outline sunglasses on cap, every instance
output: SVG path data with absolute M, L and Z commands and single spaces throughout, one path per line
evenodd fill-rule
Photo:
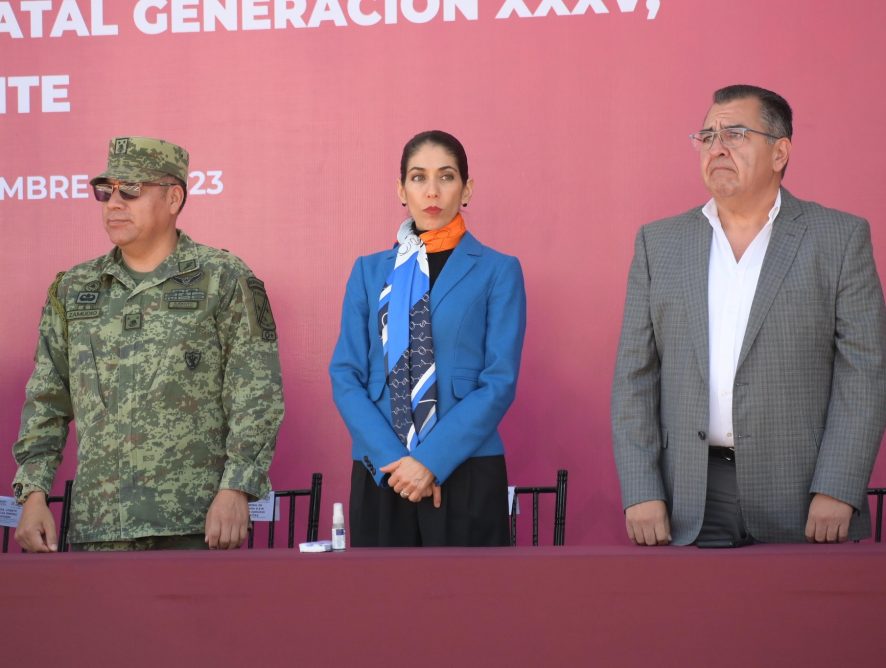
M 93 185 L 93 189 L 96 200 L 100 202 L 106 202 L 110 200 L 113 194 L 114 190 L 118 190 L 121 196 L 125 200 L 132 200 L 138 198 L 142 193 L 142 188 L 145 186 L 167 187 L 181 185 L 176 183 L 134 182 L 101 182 Z

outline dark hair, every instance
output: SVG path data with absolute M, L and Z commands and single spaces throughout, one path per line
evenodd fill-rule
M 450 134 L 439 130 L 432 130 L 419 133 L 407 142 L 403 149 L 400 165 L 400 179 L 401 183 L 405 182 L 408 161 L 424 144 L 433 144 L 441 147 L 456 160 L 457 166 L 463 183 L 467 182 L 469 177 L 467 156 L 464 148 L 457 138 Z
M 780 138 L 785 137 L 791 140 L 793 131 L 792 122 L 792 109 L 786 100 L 775 92 L 757 86 L 742 84 L 726 86 L 718 90 L 713 95 L 713 104 L 724 104 L 738 99 L 755 98 L 760 102 L 761 110 L 761 118 L 768 132 Z

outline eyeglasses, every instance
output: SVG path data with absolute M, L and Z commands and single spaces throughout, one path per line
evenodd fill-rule
M 132 200 L 138 198 L 142 193 L 142 187 L 147 186 L 168 187 L 180 184 L 172 183 L 138 182 L 102 182 L 93 185 L 93 189 L 96 200 L 100 202 L 106 202 L 110 200 L 115 190 L 119 190 L 121 197 L 125 200 Z
M 761 135 L 774 140 L 783 138 L 771 134 L 744 127 L 731 127 L 718 130 L 703 130 L 689 135 L 690 140 L 693 148 L 698 151 L 703 149 L 710 150 L 713 145 L 715 137 L 719 139 L 723 147 L 731 149 L 739 147 L 745 140 L 747 133 L 753 133 Z

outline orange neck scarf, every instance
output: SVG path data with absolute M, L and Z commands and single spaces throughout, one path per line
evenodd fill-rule
M 434 253 L 454 249 L 466 232 L 466 227 L 463 218 L 459 212 L 451 222 L 441 228 L 420 233 L 419 235 L 425 245 L 427 253 Z

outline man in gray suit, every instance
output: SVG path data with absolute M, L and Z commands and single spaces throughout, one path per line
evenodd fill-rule
M 629 538 L 639 545 L 678 544 L 729 546 L 755 542 L 835 542 L 866 537 L 871 533 L 866 488 L 886 424 L 886 312 L 866 220 L 795 198 L 780 185 L 791 153 L 792 111 L 783 97 L 759 87 L 738 85 L 717 90 L 702 129 L 690 137 L 700 156 L 702 177 L 713 198 L 704 206 L 645 226 L 638 232 L 630 275 L 612 396 L 613 439 Z

